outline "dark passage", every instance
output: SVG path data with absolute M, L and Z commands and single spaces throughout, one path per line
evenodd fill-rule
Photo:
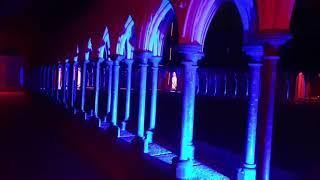
M 104 134 L 92 128 L 83 122 L 72 118 L 68 113 L 53 104 L 48 103 L 48 99 L 41 98 L 33 96 L 17 94 L 15 95 L 4 95 L 0 96 L 0 112 L 2 116 L 0 120 L 0 179 L 4 180 L 47 179 L 69 179 L 83 180 L 114 179 L 170 179 L 169 174 L 169 168 L 159 168 L 160 162 L 151 161 L 146 161 L 129 147 L 117 141 L 116 145 L 111 145 L 112 141 Z

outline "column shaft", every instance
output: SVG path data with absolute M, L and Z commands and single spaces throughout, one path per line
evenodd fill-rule
M 96 74 L 95 89 L 95 94 L 94 113 L 95 117 L 99 118 L 99 103 L 100 87 L 100 65 L 102 60 L 100 58 L 97 62 L 96 67 Z
M 260 96 L 260 78 L 261 64 L 257 63 L 249 63 L 251 79 L 249 90 L 250 93 L 249 96 L 248 119 L 247 124 L 246 147 L 245 156 L 245 162 L 244 167 L 253 168 L 255 168 L 255 156 L 256 140 L 257 118 L 258 112 L 258 108 Z
M 193 134 L 194 114 L 195 90 L 195 89 L 197 66 L 193 65 L 192 62 L 183 62 L 184 68 L 184 82 L 183 89 L 182 110 L 182 119 L 180 152 L 179 160 L 192 160 L 194 155 L 194 147 L 192 142 L 193 138 Z
M 131 93 L 131 89 L 132 73 L 132 66 L 133 60 L 131 59 L 127 59 L 124 61 L 126 64 L 127 72 L 126 89 L 126 99 L 125 110 L 125 114 L 124 121 L 122 123 L 122 130 L 126 130 L 126 125 L 129 120 L 130 116 L 130 109 Z
M 158 80 L 158 76 L 159 62 L 160 62 L 162 58 L 160 57 L 153 57 L 149 59 L 151 63 L 152 76 L 151 93 L 150 112 L 150 121 L 148 130 L 146 134 L 147 143 L 151 143 L 153 140 L 153 135 L 156 124 L 156 117 L 157 99 Z
M 261 100 L 262 98 L 261 109 L 261 136 L 260 151 L 259 156 L 260 154 L 261 162 L 257 165 L 259 165 L 259 177 L 261 171 L 261 180 L 269 180 L 270 168 L 271 155 L 272 145 L 272 136 L 274 116 L 274 107 L 276 90 L 277 74 L 277 62 L 279 59 L 278 55 L 272 57 L 266 57 L 264 64 L 263 74 L 264 76 L 262 86 L 263 87 L 262 91 L 262 95 Z
M 111 96 L 112 90 L 112 66 L 113 62 L 109 60 L 107 61 L 108 73 L 108 90 L 107 90 L 108 92 L 107 97 L 108 95 L 107 100 L 107 115 L 110 115 L 111 111 L 111 100 L 112 94 Z
M 147 73 L 147 63 L 143 63 L 143 62 L 139 64 L 140 68 L 140 80 L 139 93 L 140 91 L 139 98 L 139 103 L 138 120 L 138 126 L 137 135 L 142 138 L 144 137 L 144 129 L 145 115 L 145 111 L 146 93 Z
M 87 62 L 85 62 L 87 61 L 83 62 L 82 75 L 81 79 L 82 77 L 81 91 L 81 111 L 84 112 L 85 112 L 86 95 L 86 86 L 87 80 L 86 76 L 87 72 L 86 73 L 87 69 Z
M 112 95 L 112 104 L 111 119 L 112 125 L 116 126 L 117 124 L 117 116 L 118 98 L 119 80 L 119 71 L 120 67 L 118 59 L 113 62 L 113 78 Z

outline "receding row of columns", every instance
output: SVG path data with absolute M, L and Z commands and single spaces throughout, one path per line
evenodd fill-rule
M 132 65 L 134 61 L 138 63 L 140 68 L 139 97 L 138 122 L 135 142 L 144 153 L 148 153 L 149 144 L 153 142 L 153 135 L 156 124 L 158 67 L 162 58 L 152 56 L 152 53 L 147 51 L 136 52 L 136 59 L 125 59 L 120 55 L 111 56 L 111 60 L 103 59 L 99 59 L 96 64 L 95 101 L 94 106 L 94 115 L 97 119 L 99 114 L 100 72 L 100 64 L 105 63 L 108 68 L 107 107 L 107 118 L 103 120 L 99 120 L 100 123 L 109 123 L 110 128 L 114 130 L 114 136 L 120 137 L 120 130 L 125 130 L 130 119 L 131 87 Z M 239 170 L 238 175 L 238 179 L 256 179 L 256 153 L 258 118 L 261 89 L 261 80 L 265 86 L 264 100 L 262 104 L 264 114 L 262 119 L 267 119 L 262 121 L 264 130 L 261 136 L 263 141 L 258 143 L 263 146 L 261 149 L 263 156 L 262 165 L 260 170 L 262 179 L 269 179 L 273 118 L 276 72 L 276 56 L 270 57 L 265 55 L 264 46 L 259 45 L 255 46 L 245 46 L 244 51 L 253 59 L 249 64 L 251 81 L 249 87 L 249 96 L 248 117 L 245 144 L 245 153 L 243 165 Z M 176 167 L 176 174 L 177 178 L 189 178 L 193 176 L 193 168 L 194 152 L 193 137 L 194 115 L 197 63 L 203 56 L 202 47 L 195 45 L 185 45 L 178 48 L 183 68 L 184 79 L 183 86 L 181 133 L 180 148 L 178 157 L 173 161 Z M 125 115 L 120 127 L 118 127 L 117 117 L 119 80 L 120 61 L 122 61 L 126 64 L 127 76 L 126 82 Z M 151 66 L 152 80 L 150 114 L 150 125 L 144 133 L 147 76 L 148 62 Z M 57 66 L 46 67 L 40 71 L 48 73 L 44 80 L 50 82 L 51 86 L 46 87 L 47 93 L 54 95 L 54 88 L 58 75 L 53 72 L 59 72 L 60 64 Z M 85 114 L 86 92 L 86 69 L 89 62 L 88 54 L 82 63 L 81 76 L 82 81 L 81 86 L 81 112 Z M 77 60 L 73 62 L 73 67 L 71 91 L 71 107 L 75 108 L 75 95 L 77 83 L 77 69 L 80 63 Z M 261 70 L 264 70 L 268 79 L 261 78 Z M 268 62 L 271 58 L 273 63 L 267 63 L 267 66 L 272 68 L 263 68 L 264 62 Z M 65 91 L 65 86 L 68 76 L 64 75 L 63 92 Z M 58 101 L 59 99 L 59 89 L 57 84 L 56 93 Z M 65 98 L 66 93 L 63 93 L 63 103 L 67 102 Z M 62 70 L 71 69 L 70 64 Z M 66 89 L 70 91 L 70 84 Z M 74 112 L 79 112 L 76 108 Z

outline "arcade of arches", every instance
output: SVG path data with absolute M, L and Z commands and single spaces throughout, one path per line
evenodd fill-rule
M 98 11 L 93 15 L 91 21 L 96 25 L 89 30 L 96 32 L 85 39 L 78 39 L 86 42 L 77 45 L 72 55 L 60 60 L 55 64 L 48 64 L 36 69 L 34 79 L 41 77 L 38 86 L 41 92 L 67 107 L 73 110 L 74 114 L 86 120 L 96 122 L 99 127 L 103 128 L 116 138 L 129 138 L 128 142 L 133 144 L 144 153 L 151 154 L 154 150 L 154 137 L 157 121 L 157 103 L 158 91 L 181 93 L 182 99 L 180 119 L 174 119 L 180 124 L 178 153 L 169 160 L 175 168 L 177 178 L 206 177 L 206 172 L 199 170 L 194 154 L 197 148 L 193 143 L 193 137 L 195 98 L 196 94 L 201 94 L 213 96 L 225 95 L 248 98 L 247 121 L 243 161 L 235 176 L 239 179 L 269 179 L 270 169 L 273 119 L 277 73 L 277 64 L 280 58 L 279 48 L 291 39 L 289 27 L 291 15 L 295 0 L 201 0 L 197 1 L 189 0 L 157 0 L 141 1 L 119 0 L 111 6 L 106 6 L 104 11 Z M 211 59 L 223 59 L 220 64 L 228 64 L 248 69 L 248 73 L 233 72 L 228 74 L 215 73 L 201 66 L 219 66 L 219 62 L 215 62 Z M 223 25 L 232 30 L 228 33 L 220 29 L 221 18 L 226 12 L 229 21 Z M 295 99 L 305 98 L 304 86 L 301 82 L 297 87 L 297 92 Z M 257 143 L 257 125 L 263 128 L 262 143 Z M 131 113 L 134 99 L 137 103 L 137 117 L 132 117 Z M 221 178 L 229 178 L 213 170 L 211 174 Z M 124 116 L 121 120 L 118 114 L 122 109 L 124 103 Z M 211 52 L 210 46 L 222 47 L 215 52 Z M 261 147 L 262 152 L 256 157 L 256 147 Z M 297 81 L 303 81 L 303 74 L 299 74 Z M 124 92 L 124 98 L 120 98 L 119 91 Z M 231 86 L 226 79 L 232 79 Z M 130 125 L 135 127 L 131 132 Z M 232 90 L 225 88 L 230 85 Z M 202 68 L 197 69 L 198 65 Z M 261 97 L 264 101 L 260 102 Z

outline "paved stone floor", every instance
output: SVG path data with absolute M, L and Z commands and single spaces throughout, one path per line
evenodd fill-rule
M 0 111 L 1 115 L 0 122 L 0 179 L 5 180 L 25 180 L 30 179 L 34 180 L 59 179 L 77 180 L 134 179 L 173 179 L 173 174 L 171 169 L 162 162 L 145 160 L 144 158 L 132 150 L 130 146 L 116 142 L 117 146 L 104 134 L 99 132 L 87 125 L 79 122 L 71 117 L 62 109 L 57 108 L 53 103 L 48 103 L 47 99 L 39 98 L 32 98 L 26 94 L 5 94 L 0 96 Z

